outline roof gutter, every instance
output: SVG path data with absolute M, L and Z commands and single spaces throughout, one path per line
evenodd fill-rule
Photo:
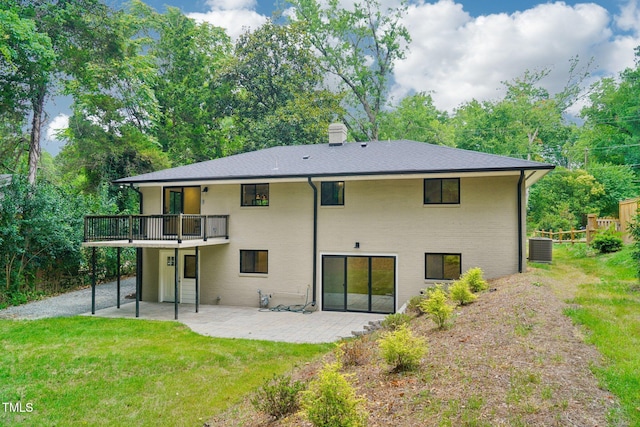
M 148 184 L 200 182 L 205 181 L 209 182 L 222 181 L 262 180 L 273 179 L 289 179 L 351 177 L 356 177 L 360 176 L 371 177 L 380 176 L 417 175 L 434 174 L 432 175 L 449 174 L 482 173 L 503 172 L 516 172 L 546 170 L 553 170 L 556 166 L 543 164 L 539 166 L 522 167 L 486 168 L 482 169 L 472 168 L 450 169 L 418 170 L 371 171 L 357 172 L 340 172 L 340 171 L 321 173 L 307 174 L 275 174 L 253 175 L 217 176 L 218 177 L 205 176 L 186 178 L 165 178 L 167 179 L 129 177 L 119 179 L 112 182 L 115 184 Z
M 314 308 L 316 306 L 317 284 L 317 247 L 318 213 L 318 191 L 316 185 L 312 181 L 311 176 L 307 177 L 307 181 L 313 190 L 313 204 L 314 202 L 313 211 L 313 249 L 312 288 L 312 300 L 311 304 Z
M 517 188 L 517 202 L 518 206 L 517 210 L 518 220 L 517 219 L 518 227 L 518 269 L 519 273 L 524 273 L 523 266 L 523 255 L 524 251 L 523 244 L 523 223 L 522 216 L 523 212 L 522 203 L 523 198 L 522 189 L 522 185 L 525 178 L 524 169 L 520 173 L 520 177 L 518 181 Z

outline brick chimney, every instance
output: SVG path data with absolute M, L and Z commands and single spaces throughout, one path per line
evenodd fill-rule
M 334 123 L 329 125 L 329 131 L 328 129 L 329 137 L 329 146 L 339 146 L 343 145 L 346 141 L 347 137 L 347 129 L 345 124 L 339 123 Z

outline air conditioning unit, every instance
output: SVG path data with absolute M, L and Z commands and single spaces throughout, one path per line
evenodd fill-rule
M 552 239 L 548 238 L 529 238 L 529 256 L 528 258 L 530 262 L 545 263 L 552 263 L 552 249 L 553 243 Z

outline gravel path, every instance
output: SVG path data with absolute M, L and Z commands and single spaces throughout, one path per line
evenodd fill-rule
M 18 306 L 9 307 L 0 311 L 0 319 L 36 319 L 52 317 L 72 316 L 87 313 L 91 311 L 91 287 L 85 289 L 74 291 Z M 96 286 L 96 310 L 116 306 L 117 286 L 116 281 L 102 284 Z M 125 296 L 135 292 L 135 277 L 124 279 L 121 280 L 121 305 L 134 302 L 134 299 L 125 299 Z

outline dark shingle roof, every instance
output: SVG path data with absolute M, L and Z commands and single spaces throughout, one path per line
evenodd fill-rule
M 346 143 L 340 146 L 330 146 L 326 144 L 287 146 L 280 146 L 236 155 L 117 180 L 116 183 L 140 183 L 186 181 L 201 181 L 231 179 L 276 178 L 371 175 L 430 173 L 530 170 L 544 171 L 553 169 L 553 165 L 507 157 L 406 140 L 360 143 Z

